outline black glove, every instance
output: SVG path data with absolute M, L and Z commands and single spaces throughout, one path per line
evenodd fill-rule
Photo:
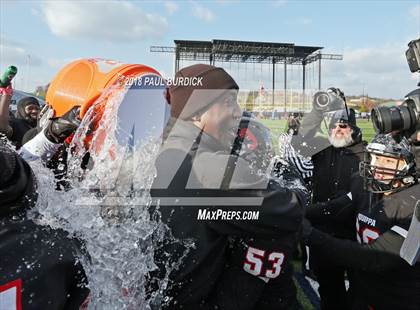
M 314 229 L 311 223 L 305 218 L 303 218 L 302 225 L 301 234 L 301 238 L 304 243 L 307 244 L 309 243 L 309 239 Z
M 63 143 L 65 139 L 75 132 L 80 124 L 81 120 L 79 116 L 79 112 L 80 108 L 78 107 L 74 107 L 62 116 L 57 118 L 51 118 L 45 130 L 45 134 L 48 140 L 55 143 Z

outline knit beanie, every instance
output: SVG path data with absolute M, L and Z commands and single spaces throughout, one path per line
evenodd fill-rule
M 204 64 L 196 64 L 182 69 L 175 74 L 175 79 L 169 89 L 169 100 L 171 108 L 171 116 L 177 118 L 186 120 L 196 115 L 204 112 L 219 99 L 230 90 L 238 90 L 239 88 L 233 78 L 222 68 Z
M 350 108 L 351 109 L 342 109 L 335 112 L 332 117 L 330 123 L 330 127 L 335 127 L 335 124 L 340 123 L 346 124 L 353 128 L 357 127 L 356 126 L 356 121 L 355 112 L 354 110 Z

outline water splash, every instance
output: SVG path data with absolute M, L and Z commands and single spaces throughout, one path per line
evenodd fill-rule
M 69 147 L 72 151 L 68 159 L 68 177 L 71 187 L 68 191 L 55 191 L 55 180 L 52 172 L 46 168 L 38 161 L 31 164 L 38 178 L 39 197 L 36 209 L 37 221 L 45 225 L 64 229 L 72 235 L 82 240 L 88 256 L 79 257 L 86 272 L 91 290 L 89 308 L 94 309 L 151 309 L 150 303 L 155 303 L 162 298 L 161 294 L 168 282 L 168 275 L 171 269 L 167 265 L 165 277 L 160 280 L 157 290 L 151 293 L 146 292 L 148 274 L 157 268 L 154 259 L 155 250 L 158 243 L 167 238 L 169 234 L 166 226 L 158 220 L 159 216 L 151 216 L 150 212 L 151 198 L 149 192 L 156 172 L 154 165 L 160 145 L 160 139 L 155 137 L 144 139 L 137 145 L 128 145 L 114 134 L 119 130 L 118 118 L 116 112 L 125 94 L 124 90 L 112 93 L 107 92 L 97 101 L 97 105 L 103 105 L 105 111 L 89 144 L 85 143 L 95 120 L 95 111 L 94 106 L 89 110 Z M 86 157 L 86 152 L 90 152 L 88 169 L 82 170 L 81 166 Z M 125 142 L 129 142 L 130 136 L 128 132 Z
M 277 180 L 283 187 L 292 189 L 296 189 L 300 191 L 306 196 L 310 195 L 309 194 L 308 190 L 297 168 L 290 159 L 290 157 L 295 157 L 299 156 L 303 160 L 309 161 L 310 159 L 302 157 L 299 153 L 295 151 L 292 145 L 292 141 L 293 135 L 290 133 L 284 133 L 279 135 L 278 140 L 278 154 L 274 160 L 272 164 L 274 169 L 273 174 Z

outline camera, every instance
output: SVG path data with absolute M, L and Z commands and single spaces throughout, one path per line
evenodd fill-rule
M 319 91 L 314 94 L 313 101 L 313 106 L 317 111 L 327 112 L 339 110 L 345 108 L 345 97 L 343 92 L 338 88 L 330 88 L 325 91 Z
M 415 131 L 420 129 L 420 87 L 406 95 L 403 102 L 400 106 L 388 107 L 378 107 L 373 109 L 371 113 L 372 115 L 372 120 L 375 130 L 380 133 L 389 133 L 394 131 L 398 131 L 404 136 L 408 137 L 414 133 Z M 407 61 L 411 72 L 420 72 L 420 38 L 412 41 L 408 45 L 408 49 L 406 52 Z
M 406 57 L 410 70 L 412 73 L 416 72 L 420 72 L 420 37 L 419 39 L 408 42 L 408 49 L 406 52 Z
M 377 132 L 386 134 L 395 131 L 399 131 L 405 135 L 409 136 L 410 135 L 420 128 L 420 89 L 416 89 L 408 94 L 405 98 L 404 102 L 399 106 L 391 107 L 380 107 L 372 109 L 372 121 Z

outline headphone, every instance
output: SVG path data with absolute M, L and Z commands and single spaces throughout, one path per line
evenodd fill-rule
M 339 97 L 346 103 L 346 99 L 344 93 L 341 89 L 333 87 L 331 87 L 327 89 L 327 92 L 330 91 L 334 93 L 335 95 Z

